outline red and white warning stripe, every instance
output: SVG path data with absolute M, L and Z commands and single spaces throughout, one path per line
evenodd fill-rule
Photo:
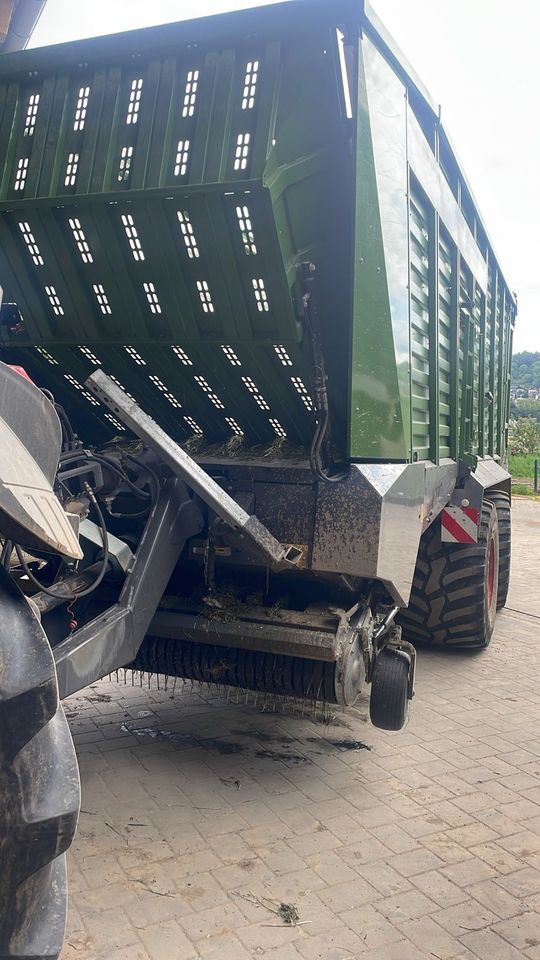
M 479 512 L 477 508 L 471 507 L 448 506 L 441 511 L 441 538 L 443 542 L 466 543 L 477 543 Z

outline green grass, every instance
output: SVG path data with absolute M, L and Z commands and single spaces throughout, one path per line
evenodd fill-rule
M 512 494 L 523 496 L 535 496 L 533 486 L 528 484 L 520 483 L 512 483 Z
M 534 472 L 534 460 L 537 459 L 540 461 L 540 451 L 534 454 L 515 456 L 509 456 L 509 470 L 512 476 L 518 478 L 533 478 Z

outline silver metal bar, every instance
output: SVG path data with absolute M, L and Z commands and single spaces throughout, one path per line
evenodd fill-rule
M 186 541 L 203 529 L 203 518 L 183 482 L 177 478 L 170 478 L 162 487 L 157 501 L 149 517 L 134 558 L 133 565 L 124 583 L 118 602 L 55 646 L 54 651 L 60 694 L 63 698 L 115 670 L 128 664 L 134 659 L 143 640 Z
M 220 517 L 239 532 L 247 535 L 260 551 L 264 553 L 273 566 L 294 565 L 300 561 L 302 553 L 299 549 L 281 544 L 255 516 L 249 514 L 172 439 L 165 431 L 132 400 L 101 370 L 96 370 L 86 381 L 85 385 L 127 426 L 150 448 L 156 452 L 164 463 L 194 491 Z
M 195 642 L 215 644 L 229 647 L 330 662 L 335 662 L 339 655 L 337 636 L 337 621 L 335 630 L 306 628 L 286 622 L 282 624 L 257 622 L 237 619 L 233 621 L 211 619 L 199 613 L 190 613 L 158 609 L 148 629 L 148 636 Z

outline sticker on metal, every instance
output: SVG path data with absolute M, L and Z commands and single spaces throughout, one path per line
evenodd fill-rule
M 479 510 L 474 507 L 447 506 L 441 513 L 441 539 L 443 542 L 466 543 L 471 544 L 477 542 L 478 532 Z

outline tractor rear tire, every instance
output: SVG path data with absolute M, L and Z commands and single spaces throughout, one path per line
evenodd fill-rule
M 79 809 L 80 789 L 76 756 L 68 725 L 59 701 L 55 666 L 50 646 L 40 623 L 31 606 L 4 569 L 0 567 L 0 941 L 0 959 L 51 960 L 58 957 L 62 947 L 66 920 L 67 894 L 65 855 L 75 832 Z
M 469 650 L 483 649 L 489 645 L 494 626 L 498 597 L 499 547 L 499 530 L 496 506 L 491 501 L 483 500 L 477 543 L 464 545 L 441 542 L 441 525 L 437 521 L 430 526 L 421 539 L 409 605 L 400 616 L 404 637 L 412 643 L 438 645 Z
M 511 551 L 511 511 L 510 496 L 502 491 L 495 490 L 486 492 L 486 497 L 496 507 L 499 529 L 499 570 L 497 600 L 497 609 L 503 608 L 506 604 L 510 579 Z

